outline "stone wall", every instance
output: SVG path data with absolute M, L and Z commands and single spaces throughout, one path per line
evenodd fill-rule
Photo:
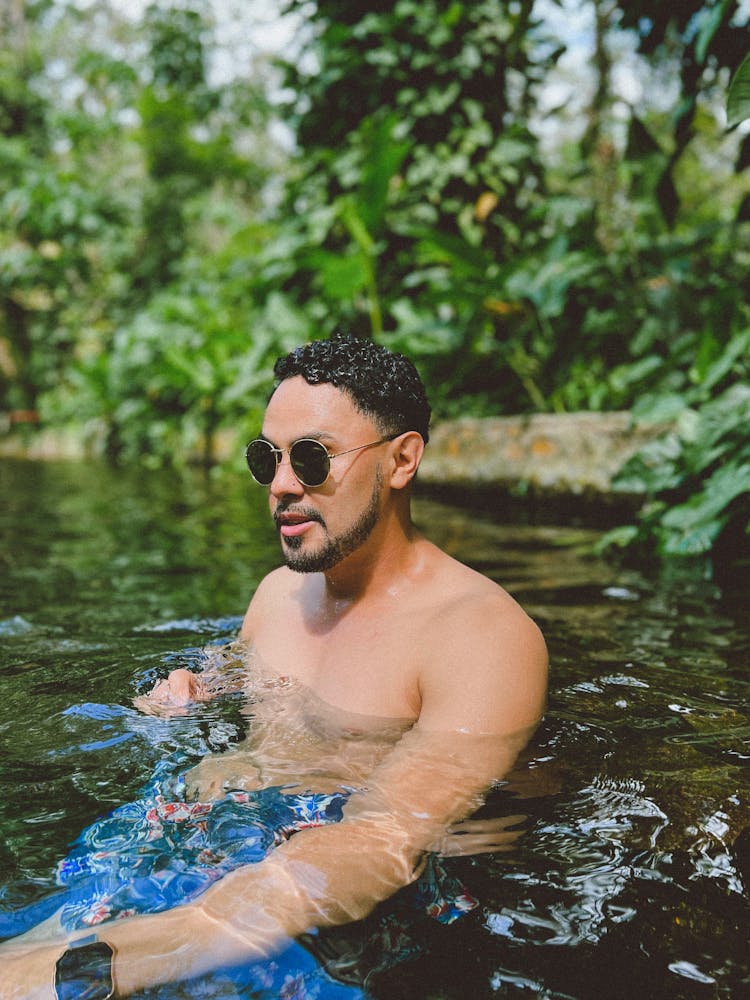
M 522 417 L 468 418 L 436 424 L 420 470 L 421 481 L 429 485 L 445 484 L 457 487 L 494 487 L 515 491 L 521 486 L 546 495 L 569 496 L 619 496 L 612 482 L 617 471 L 633 453 L 664 430 L 664 426 L 635 424 L 629 412 L 594 413 L 584 412 L 569 414 L 539 414 Z

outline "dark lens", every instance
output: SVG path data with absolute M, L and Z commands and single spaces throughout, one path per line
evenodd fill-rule
M 290 451 L 290 460 L 294 473 L 303 485 L 313 487 L 321 485 L 327 478 L 330 466 L 329 456 L 324 446 L 319 442 L 309 439 L 302 439 L 293 444 Z
M 275 451 L 269 442 L 257 438 L 249 443 L 246 450 L 246 462 L 253 477 L 260 485 L 269 485 L 273 480 L 276 471 L 277 463 Z

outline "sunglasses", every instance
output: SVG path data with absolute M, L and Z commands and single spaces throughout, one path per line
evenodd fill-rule
M 291 467 L 296 477 L 302 485 L 310 488 L 322 486 L 329 476 L 331 460 L 342 456 L 391 441 L 404 432 L 397 432 L 381 439 L 332 455 L 319 440 L 304 438 L 294 441 L 288 450 Z M 277 448 L 264 438 L 256 438 L 247 445 L 245 455 L 248 467 L 256 482 L 264 486 L 271 485 L 285 449 Z

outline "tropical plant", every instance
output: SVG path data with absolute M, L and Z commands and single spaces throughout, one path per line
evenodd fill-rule
M 634 412 L 635 419 L 669 422 L 671 429 L 639 451 L 622 469 L 616 481 L 620 490 L 648 497 L 636 524 L 615 530 L 606 537 L 604 545 L 630 546 L 641 552 L 654 548 L 664 556 L 702 556 L 718 550 L 725 553 L 730 545 L 737 559 L 747 547 L 750 520 L 750 435 L 746 432 L 750 415 L 750 329 L 734 336 L 727 349 L 708 367 L 699 385 L 684 393 L 661 394 L 643 402 Z
M 750 435 L 747 431 L 750 400 L 750 328 L 731 333 L 727 341 L 719 341 L 712 328 L 706 317 L 706 329 L 689 372 L 693 385 L 676 384 L 673 389 L 642 400 L 633 413 L 638 417 L 672 421 L 672 429 L 637 453 L 622 470 L 617 481 L 618 488 L 646 494 L 647 499 L 636 524 L 617 529 L 604 538 L 604 546 L 623 546 L 642 552 L 654 548 L 664 556 L 729 556 L 733 562 L 747 555 L 750 545 Z M 750 57 L 746 56 L 733 76 L 727 95 L 727 122 L 733 128 L 750 115 Z M 715 30 L 726 12 L 727 4 L 718 5 L 713 18 L 704 22 L 704 31 Z M 723 303 L 720 285 L 708 300 L 714 316 Z M 744 217 L 745 200 L 739 214 Z
M 39 408 L 46 422 L 74 423 L 107 444 L 111 454 L 135 450 L 137 440 L 147 460 L 165 461 L 181 451 L 166 446 L 166 427 L 184 421 L 183 440 L 212 437 L 217 413 L 216 392 L 228 353 L 248 354 L 247 314 L 252 311 L 245 281 L 245 307 L 227 329 L 220 324 L 221 307 L 210 322 L 202 294 L 222 296 L 210 282 L 237 288 L 209 266 L 231 237 L 258 216 L 262 188 L 274 159 L 274 145 L 254 137 L 265 130 L 269 105 L 253 78 L 216 85 L 207 81 L 213 42 L 204 4 L 146 8 L 142 29 L 101 4 L 93 15 L 62 4 L 46 3 L 23 25 L 27 46 L 3 54 L 0 84 L 16 103 L 2 102 L 0 121 L 0 409 Z M 131 383 L 123 375 L 129 350 L 157 366 L 147 374 L 164 388 L 159 392 L 130 364 Z M 197 258 L 207 264 L 201 293 L 196 293 L 189 269 Z M 160 344 L 152 355 L 142 346 L 151 337 Z M 54 91 L 49 66 L 65 82 Z M 175 320 L 175 304 L 182 295 L 185 307 Z M 193 340 L 182 335 L 193 322 Z M 144 396 L 136 403 L 134 395 L 140 385 Z

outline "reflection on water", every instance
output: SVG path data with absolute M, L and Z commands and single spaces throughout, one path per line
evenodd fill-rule
M 398 902 L 359 925 L 319 933 L 295 949 L 293 960 L 322 996 L 403 998 L 564 997 L 731 997 L 750 992 L 748 883 L 750 889 L 750 835 L 738 836 L 750 823 L 748 764 L 750 757 L 749 675 L 750 647 L 746 589 L 722 589 L 698 576 L 621 569 L 593 555 L 598 532 L 582 528 L 495 524 L 489 515 L 421 499 L 417 517 L 430 538 L 507 587 L 543 627 L 551 651 L 552 679 L 549 712 L 518 781 L 492 795 L 477 818 L 526 815 L 525 832 L 514 848 L 452 859 L 453 872 L 480 905 L 449 926 L 401 915 Z M 195 667 L 206 644 L 222 645 L 234 634 L 252 588 L 276 561 L 276 541 L 262 497 L 247 481 L 108 470 L 97 466 L 3 463 L 0 469 L 0 901 L 7 905 L 33 901 L 48 892 L 56 865 L 83 827 L 137 795 L 159 760 L 178 752 L 197 760 L 208 752 L 231 751 L 247 732 L 249 718 L 232 692 L 186 717 L 163 718 L 137 712 L 131 700 L 174 666 Z M 338 977 L 313 979 L 323 964 Z

